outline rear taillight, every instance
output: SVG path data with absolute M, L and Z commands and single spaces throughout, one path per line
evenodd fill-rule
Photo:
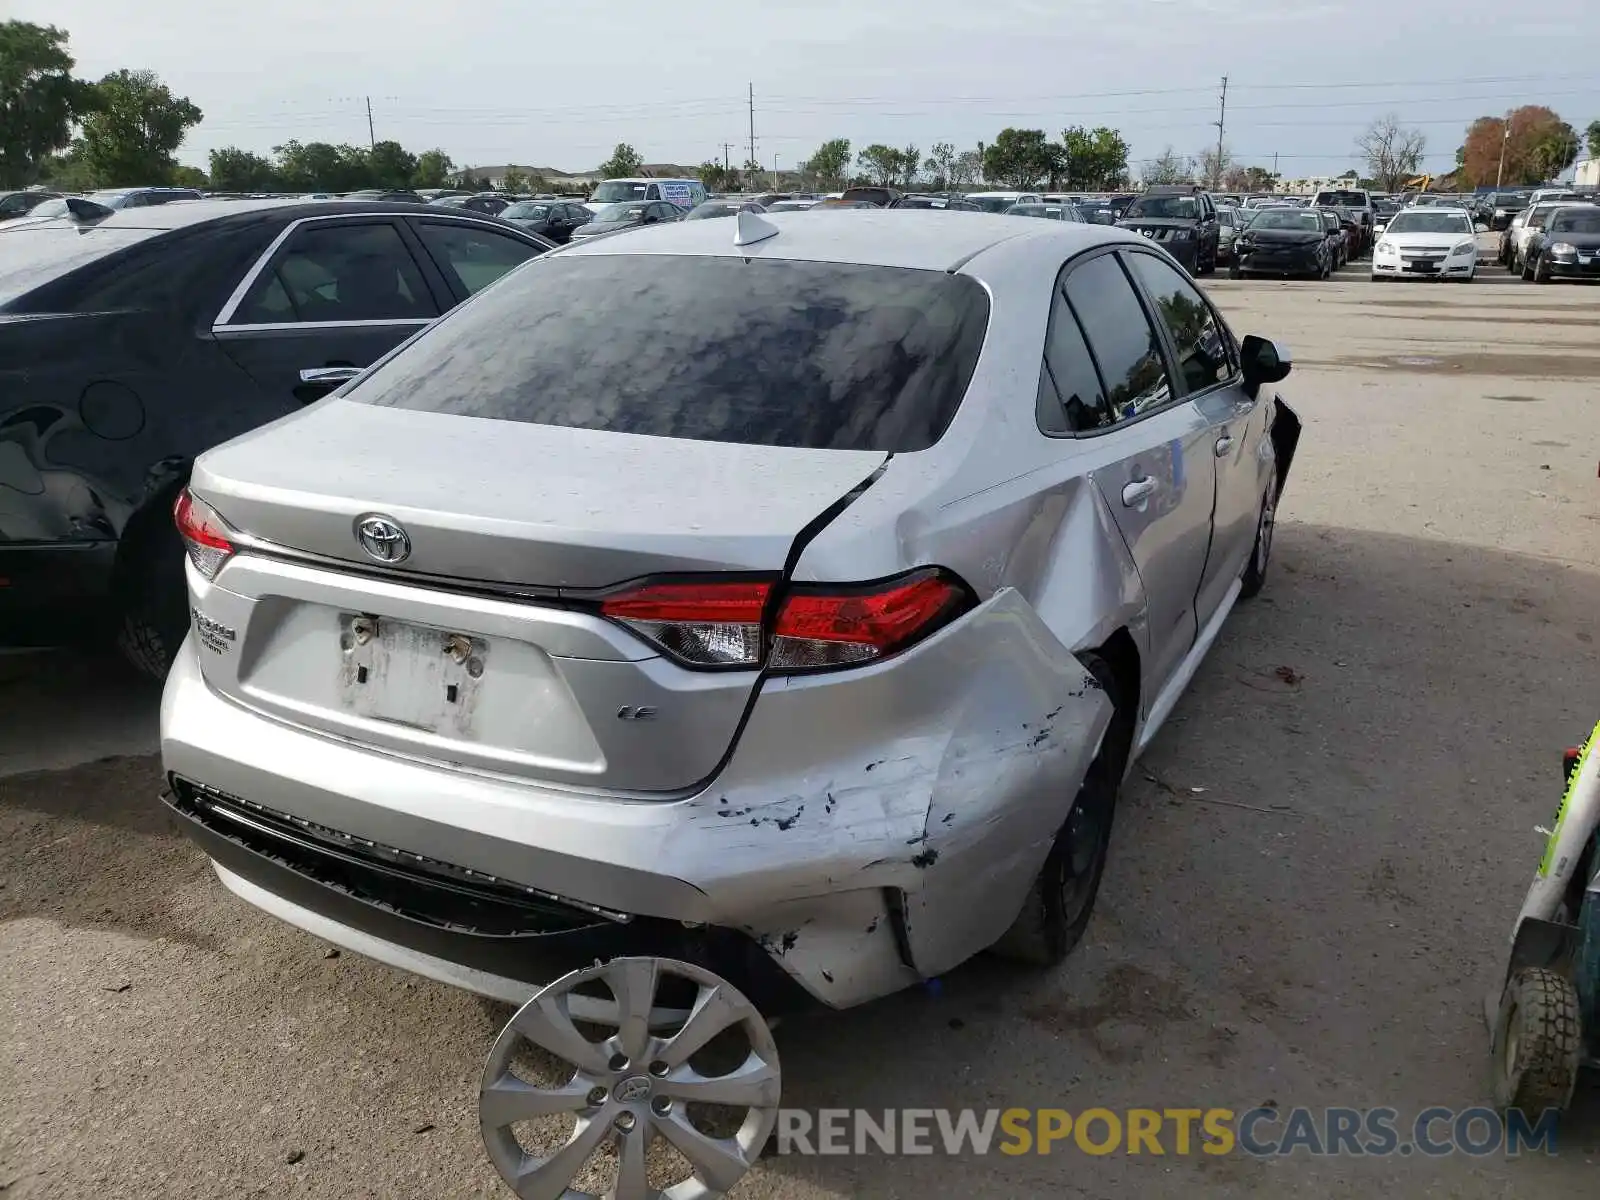
M 923 569 L 890 580 L 864 585 L 803 584 L 787 588 L 771 619 L 771 639 L 764 621 L 777 584 L 765 581 L 685 581 L 645 583 L 602 600 L 601 613 L 624 624 L 685 665 L 714 668 L 767 667 L 776 672 L 795 673 L 863 664 L 905 648 L 940 628 L 972 606 L 971 594 L 960 581 L 940 569 Z
M 213 579 L 227 559 L 233 555 L 235 549 L 228 536 L 233 531 L 209 505 L 198 499 L 186 488 L 181 493 L 174 507 L 174 521 L 193 565 L 205 579 Z

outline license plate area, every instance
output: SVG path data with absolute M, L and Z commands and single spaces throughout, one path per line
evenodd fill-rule
M 363 614 L 341 613 L 339 619 L 339 698 L 344 707 L 358 715 L 431 732 L 466 737 L 472 733 L 479 695 L 486 672 L 490 648 L 487 638 Z

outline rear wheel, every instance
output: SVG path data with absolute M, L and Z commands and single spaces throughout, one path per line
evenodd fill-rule
M 1244 276 L 1236 255 L 1234 260 L 1230 262 L 1229 273 L 1230 279 L 1240 279 Z
M 1083 656 L 1084 664 L 1102 686 L 1116 708 L 1099 750 L 1081 784 L 1073 805 L 1013 925 L 992 948 L 1004 958 L 1050 967 L 1063 961 L 1081 939 L 1091 917 L 1107 858 L 1117 797 L 1131 743 L 1132 713 L 1120 697 L 1115 674 L 1105 660 L 1091 654 Z
M 1571 1101 L 1578 1073 L 1581 1047 L 1579 1001 L 1573 984 L 1559 973 L 1543 968 L 1529 968 L 1519 971 L 1505 986 L 1494 1031 L 1494 1101 L 1499 1107 L 1534 1114 L 1550 1109 L 1565 1110 Z
M 1552 278 L 1547 261 L 1542 255 L 1533 262 L 1533 281 L 1540 284 L 1549 284 Z
M 1533 280 L 1534 276 L 1532 265 L 1524 259 L 1521 262 L 1520 270 L 1521 278 L 1525 281 L 1529 281 Z
M 163 519 L 166 506 L 158 505 L 147 520 L 132 527 L 132 537 L 125 533 L 115 583 L 119 604 L 115 639 L 120 653 L 140 674 L 163 681 L 190 626 L 184 568 L 186 553 L 172 521 Z

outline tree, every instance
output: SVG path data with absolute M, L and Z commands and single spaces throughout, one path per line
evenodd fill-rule
M 1407 180 L 1418 174 L 1424 157 L 1426 137 L 1420 130 L 1402 127 L 1397 113 L 1390 113 L 1375 120 L 1356 140 L 1356 147 L 1367 165 L 1369 174 L 1377 181 L 1382 191 L 1393 192 L 1400 191 Z M 1349 178 L 1358 179 L 1359 172 L 1351 170 Z
M 1146 162 L 1141 171 L 1141 177 L 1144 185 L 1185 183 L 1193 181 L 1196 171 L 1196 166 L 1193 160 L 1185 156 L 1176 155 L 1169 144 L 1157 158 Z
M 172 169 L 169 176 L 171 184 L 175 186 L 198 189 L 208 189 L 214 186 L 209 179 L 206 173 L 195 167 L 186 165 L 178 165 Z
M 269 159 L 235 147 L 227 147 L 211 151 L 209 155 L 210 186 L 220 192 L 254 192 L 276 190 L 279 186 L 276 167 Z
M 1234 192 L 1271 192 L 1275 190 L 1278 177 L 1260 166 L 1245 167 L 1234 165 L 1228 169 L 1223 180 L 1223 185 L 1226 190 Z
M 1196 174 L 1208 187 L 1215 189 L 1220 187 L 1223 178 L 1234 162 L 1230 148 L 1224 143 L 1220 146 L 1209 146 L 1201 151 L 1196 160 Z
M 701 181 L 709 191 L 718 192 L 736 191 L 740 186 L 740 173 L 737 168 L 727 167 L 720 163 L 709 160 L 701 164 L 698 173 Z
M 1563 170 L 1575 160 L 1579 146 L 1577 133 L 1548 107 L 1530 105 L 1514 110 L 1508 118 L 1480 117 L 1469 127 L 1464 143 L 1458 152 L 1458 168 L 1463 186 L 1495 185 L 1498 181 L 1507 186 L 1541 183 Z M 1504 157 L 1503 177 L 1501 171 L 1502 152 Z
M 514 166 L 508 168 L 500 180 L 500 190 L 512 193 L 519 193 L 529 190 L 529 179 L 526 173 Z
M 1586 129 L 1585 138 L 1589 156 L 1593 159 L 1600 159 L 1600 118 L 1591 122 Z
M 479 179 L 473 172 L 471 168 L 467 168 L 462 171 L 457 185 L 460 190 L 470 192 L 486 190 L 486 182 Z
M 943 191 L 951 188 L 957 153 L 952 143 L 935 143 L 923 164 L 923 171 L 929 176 L 932 188 L 937 191 Z
M 419 154 L 413 174 L 413 183 L 415 187 L 444 188 L 455 170 L 455 166 L 449 155 L 440 149 L 433 149 Z
M 365 156 L 370 186 L 401 191 L 412 187 L 418 159 L 408 152 L 397 142 L 388 140 L 377 142 Z
M 857 164 L 875 185 L 885 187 L 890 185 L 901 175 L 902 163 L 901 152 L 892 147 L 879 143 L 875 143 L 860 151 L 857 156 Z
M 848 139 L 834 138 L 824 143 L 813 153 L 804 169 L 825 183 L 837 185 L 842 183 L 851 160 L 851 144 Z
M 602 178 L 621 178 L 637 176 L 643 165 L 643 159 L 631 145 L 626 143 L 618 143 L 610 159 L 600 165 L 598 172 Z
M 951 166 L 949 183 L 951 188 L 958 190 L 970 187 L 982 178 L 982 151 L 968 150 L 957 154 Z
M 23 187 L 36 182 L 52 154 L 68 146 L 74 121 L 88 107 L 93 93 L 88 85 L 70 75 L 75 63 L 67 49 L 68 34 L 62 29 L 19 21 L 0 22 L 0 187 Z
M 175 97 L 153 71 L 124 69 L 106 76 L 94 85 L 93 109 L 83 117 L 80 155 L 104 185 L 147 185 L 167 182 L 176 163 L 174 155 L 189 129 L 201 121 L 203 112 L 185 97 Z
M 1026 130 L 1007 127 L 998 134 L 994 143 L 983 149 L 982 168 L 984 178 L 1016 190 L 1029 190 L 1048 177 L 1057 160 L 1056 152 L 1042 130 Z
M 914 186 L 921 167 L 921 157 L 919 149 L 913 144 L 900 151 L 900 167 L 898 181 L 903 188 L 908 189 Z
M 1064 183 L 1067 188 L 1076 191 L 1107 191 L 1122 187 L 1128 172 L 1128 145 L 1119 132 L 1107 127 L 1098 127 L 1091 131 L 1078 125 L 1063 130 L 1060 146 Z

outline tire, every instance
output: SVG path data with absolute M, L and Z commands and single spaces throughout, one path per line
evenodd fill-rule
M 1229 278 L 1236 280 L 1243 278 L 1243 272 L 1238 262 L 1234 261 L 1230 263 L 1229 272 Z
M 121 601 L 116 622 L 116 644 L 123 657 L 140 674 L 157 681 L 164 680 L 189 628 L 188 601 L 184 570 L 186 551 L 170 519 L 152 520 L 135 529 L 133 538 L 126 540 L 119 556 L 117 590 Z M 158 511 L 164 518 L 165 506 L 158 506 Z
M 1581 1020 L 1577 992 L 1568 978 L 1546 968 L 1524 968 L 1509 980 L 1503 992 L 1493 1038 L 1493 1088 L 1495 1105 L 1502 1109 L 1519 1109 L 1531 1115 L 1550 1109 L 1565 1110 L 1570 1104 L 1578 1074 L 1581 1050 Z
M 1013 924 L 992 948 L 998 956 L 1046 968 L 1061 963 L 1079 943 L 1089 923 L 1106 863 L 1119 788 L 1126 764 L 1134 727 L 1131 705 L 1120 697 L 1115 674 L 1106 661 L 1093 654 L 1082 655 L 1084 665 L 1100 683 L 1116 708 L 1099 750 L 1083 780 L 1069 816 L 1057 834 L 1050 851 Z
M 1533 266 L 1523 259 L 1520 269 L 1520 274 L 1523 281 L 1532 281 L 1534 278 Z
M 1553 281 L 1546 261 L 1542 255 L 1533 262 L 1532 273 L 1533 281 L 1538 284 L 1548 284 Z
M 1378 283 L 1387 282 L 1387 277 L 1380 275 L 1375 272 L 1369 272 L 1369 282 L 1374 283 Z
M 1274 537 L 1276 514 L 1277 488 L 1275 478 L 1264 494 L 1258 520 L 1258 524 L 1249 562 L 1241 579 L 1240 599 L 1248 599 L 1257 595 L 1263 588 L 1269 566 Z

